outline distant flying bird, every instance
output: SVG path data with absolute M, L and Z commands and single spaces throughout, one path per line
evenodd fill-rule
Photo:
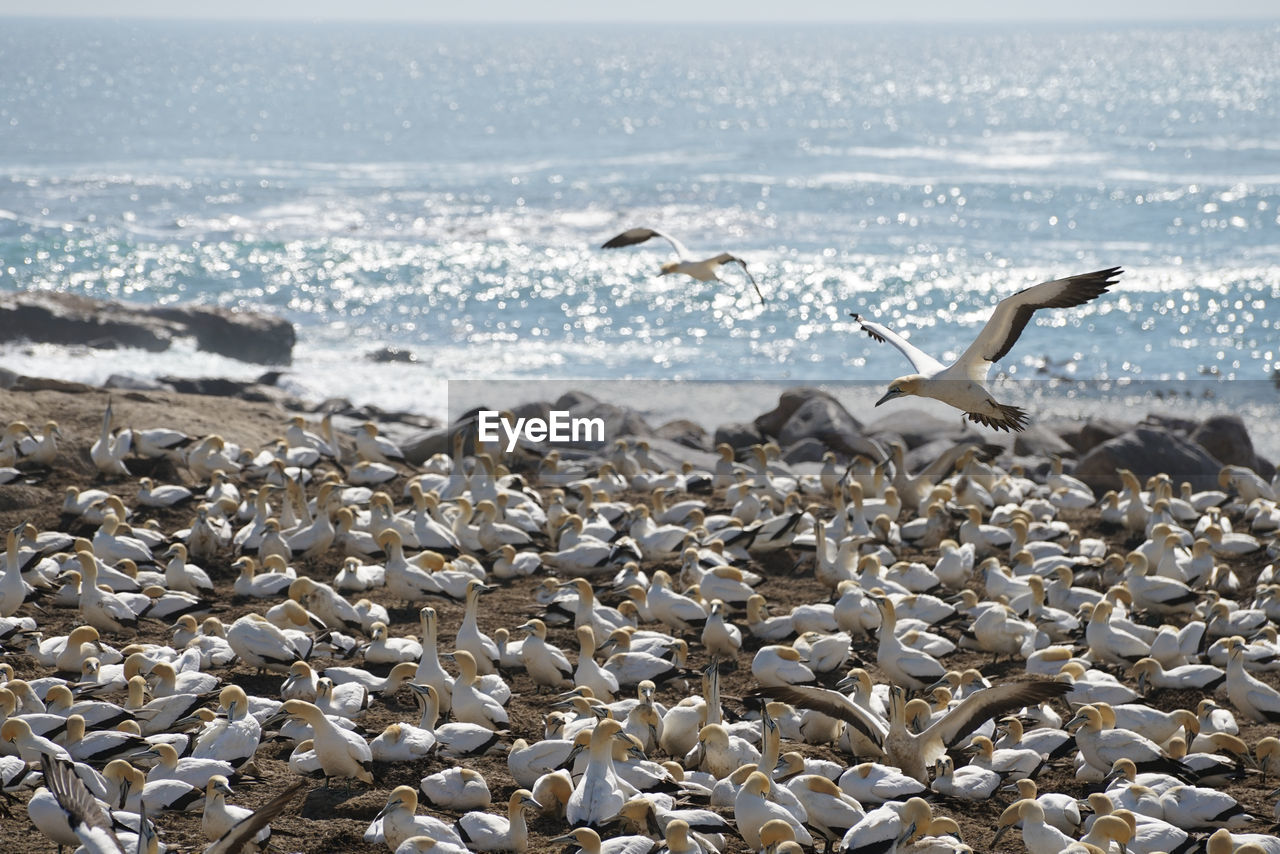
M 754 278 L 743 260 L 727 252 L 701 260 L 694 260 L 687 248 L 675 238 L 661 231 L 641 227 L 627 230 L 604 243 L 602 247 L 606 249 L 619 248 L 643 243 L 654 237 L 665 239 L 673 246 L 679 259 L 675 262 L 667 262 L 662 265 L 660 275 L 683 274 L 703 282 L 712 281 L 723 282 L 719 274 L 719 268 L 726 263 L 735 263 L 740 266 L 755 290 L 762 305 L 765 300 Z
M 963 411 L 969 420 L 999 430 L 1022 431 L 1029 420 L 1024 409 L 996 402 L 984 384 L 992 364 L 1010 351 L 1036 310 L 1044 308 L 1062 308 L 1078 306 L 1097 298 L 1116 283 L 1123 269 L 1113 268 L 1046 282 L 1022 290 L 1001 301 L 976 339 L 952 365 L 945 366 L 886 327 L 851 313 L 855 321 L 875 340 L 892 344 L 910 361 L 917 372 L 891 381 L 887 393 L 876 402 L 876 406 L 899 396 L 914 395 L 939 400 Z

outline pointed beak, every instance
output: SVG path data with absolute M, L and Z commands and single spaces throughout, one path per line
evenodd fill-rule
M 838 681 L 835 686 L 836 690 L 846 694 L 858 684 L 858 678 L 847 676 Z
M 901 395 L 901 392 L 893 389 L 890 389 L 873 405 L 877 407 L 889 400 Z
M 923 693 L 930 694 L 937 689 L 943 687 L 951 687 L 949 682 L 946 678 L 942 678 L 926 688 Z
M 899 844 L 908 839 L 914 834 L 917 828 L 917 822 L 912 822 L 904 828 L 902 833 L 900 833 L 897 840 Z
M 265 730 L 277 727 L 286 722 L 290 718 L 289 714 L 283 711 L 279 711 L 269 717 L 261 723 L 261 728 Z

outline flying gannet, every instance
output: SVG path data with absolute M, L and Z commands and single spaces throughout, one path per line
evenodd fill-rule
M 960 409 L 969 420 L 999 430 L 1022 431 L 1029 420 L 1024 409 L 996 402 L 984 384 L 992 364 L 1005 356 L 1011 349 L 1036 311 L 1043 308 L 1067 308 L 1081 305 L 1105 293 L 1123 272 L 1119 266 L 1107 269 L 1037 284 L 1007 297 L 998 304 L 976 339 L 951 365 L 944 365 L 919 349 L 885 326 L 865 319 L 855 312 L 850 315 L 873 339 L 893 345 L 909 360 L 917 372 L 893 380 L 885 394 L 876 402 L 878 406 L 896 397 L 912 395 L 936 399 Z
M 719 268 L 726 263 L 736 263 L 748 278 L 763 305 L 765 300 L 756 281 L 748 269 L 744 260 L 726 252 L 701 260 L 695 260 L 687 248 L 677 239 L 663 232 L 648 228 L 638 227 L 627 230 L 604 243 L 601 248 L 609 249 L 625 247 L 645 242 L 652 238 L 657 237 L 664 239 L 672 245 L 678 255 L 679 261 L 664 263 L 660 269 L 660 275 L 683 274 L 702 282 L 712 281 L 723 282 L 719 274 Z

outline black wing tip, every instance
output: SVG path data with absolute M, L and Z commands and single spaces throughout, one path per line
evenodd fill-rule
M 879 343 L 886 343 L 886 339 L 866 326 L 860 314 L 856 312 L 850 311 L 848 313 L 851 318 L 860 325 L 860 328 L 871 338 Z
M 617 235 L 604 243 L 601 248 L 608 249 L 625 247 L 645 242 L 658 234 L 651 229 L 639 227 L 629 229 Z
M 966 412 L 965 414 L 968 420 L 998 431 L 1022 432 L 1030 422 L 1029 415 L 1024 409 L 1010 405 L 996 404 L 1001 414 L 997 417 L 989 416 L 983 413 L 973 412 Z
M 1070 277 L 1071 287 L 1067 295 L 1074 300 L 1071 305 L 1065 305 L 1059 307 L 1073 307 L 1092 300 L 1108 292 L 1111 286 L 1118 284 L 1119 278 L 1125 271 L 1119 266 Z
M 1032 679 L 1017 683 L 1033 694 L 1042 695 L 1042 699 L 1050 699 L 1064 696 L 1072 690 L 1073 686 L 1067 682 L 1045 679 Z

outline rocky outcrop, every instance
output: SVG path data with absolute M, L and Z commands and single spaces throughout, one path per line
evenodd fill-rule
M 56 391 L 77 394 L 90 392 L 95 389 L 91 386 L 83 383 L 52 378 L 20 376 L 8 387 L 14 392 Z
M 604 423 L 604 435 L 606 444 L 623 437 L 647 437 L 653 435 L 653 430 L 637 410 L 632 408 L 601 401 L 584 392 L 578 391 L 570 391 L 557 399 L 551 408 L 561 411 L 568 411 L 570 418 L 579 418 L 602 419 Z M 594 447 L 599 443 L 591 442 L 579 443 L 581 447 Z
M 800 405 L 786 421 L 777 437 L 780 445 L 786 449 L 806 439 L 814 439 L 845 457 L 851 457 L 857 454 L 866 454 L 878 459 L 883 453 L 863 435 L 861 423 L 834 398 L 824 394 L 819 394 L 811 397 Z
M 861 423 L 831 394 L 819 388 L 799 387 L 783 391 L 775 408 L 759 416 L 751 424 L 724 424 L 716 430 L 716 442 L 725 441 L 739 451 L 751 445 L 773 439 L 781 446 L 787 459 L 805 461 L 820 460 L 825 450 L 831 450 L 846 459 L 858 454 L 866 454 L 877 458 L 883 455 L 882 449 L 866 437 Z
M 656 436 L 689 448 L 701 450 L 708 450 L 708 434 L 702 426 L 686 419 L 677 419 L 659 426 L 655 432 Z
M 1251 439 L 1242 419 L 1237 415 L 1220 415 L 1211 417 L 1200 424 L 1192 431 L 1190 439 L 1201 446 L 1223 464 L 1244 466 L 1256 470 L 1260 469 Z
M 810 437 L 801 440 L 789 446 L 783 454 L 783 460 L 790 464 L 809 462 L 821 462 L 827 452 L 827 446 L 817 439 Z
M 176 339 L 193 338 L 198 349 L 247 362 L 266 364 L 290 364 L 296 335 L 291 322 L 254 312 L 207 306 L 155 307 L 97 300 L 73 294 L 45 292 L 27 292 L 0 296 L 0 338 L 66 345 L 80 345 L 100 349 L 137 348 L 158 353 L 169 348 Z
M 768 436 L 778 437 L 786 423 L 803 404 L 814 398 L 831 398 L 827 392 L 811 387 L 799 387 L 782 392 L 777 406 L 772 410 L 757 417 L 754 421 L 755 429 Z
M 1099 445 L 1134 428 L 1134 424 L 1126 424 L 1103 418 L 1092 418 L 1078 425 L 1073 429 L 1063 429 L 1059 431 L 1061 437 L 1074 448 L 1077 454 L 1083 455 Z
M 1201 447 L 1170 431 L 1152 427 L 1139 427 L 1096 446 L 1080 460 L 1073 473 L 1095 490 L 1120 489 L 1122 484 L 1117 469 L 1130 469 L 1141 481 L 1158 473 L 1167 473 L 1175 485 L 1187 480 L 1196 490 L 1217 488 L 1217 478 L 1222 464 Z
M 385 346 L 365 354 L 368 360 L 375 363 L 414 363 L 418 361 L 418 357 L 414 352 L 393 346 Z
M 754 445 L 764 443 L 769 439 L 754 423 L 744 423 L 733 422 L 720 425 L 715 430 L 713 440 L 714 445 L 727 444 L 736 452 L 744 450 Z

